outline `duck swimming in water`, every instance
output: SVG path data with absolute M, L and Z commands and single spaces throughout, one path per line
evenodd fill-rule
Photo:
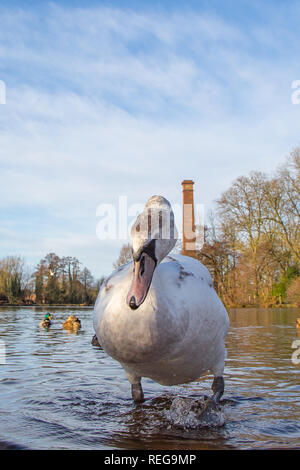
M 62 325 L 64 329 L 73 330 L 79 330 L 81 327 L 81 322 L 76 316 L 72 315 L 68 317 L 68 318 Z
M 102 349 L 101 345 L 100 344 L 96 335 L 95 335 L 92 337 L 91 344 L 94 346 L 98 347 Z
M 46 313 L 44 317 L 44 320 L 41 321 L 39 325 L 41 327 L 48 327 L 50 326 L 52 322 L 51 321 L 52 317 L 51 319 L 51 315 L 50 313 Z
M 176 243 L 177 235 L 172 208 L 169 202 L 161 196 L 153 196 L 147 202 L 144 210 L 138 217 L 131 230 L 131 240 L 133 261 L 120 267 L 109 276 L 99 292 L 94 309 L 94 327 L 98 340 L 105 351 L 122 365 L 131 384 L 132 397 L 135 402 L 142 402 L 144 398 L 141 382 L 141 377 L 148 377 L 163 385 L 173 385 L 193 382 L 209 370 L 214 376 L 211 403 L 217 404 L 224 391 L 223 371 L 226 352 L 224 342 L 229 326 L 228 314 L 214 289 L 211 277 L 207 269 L 197 259 L 177 254 L 168 255 Z

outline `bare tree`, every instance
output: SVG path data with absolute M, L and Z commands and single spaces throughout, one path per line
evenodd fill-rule
M 116 269 L 120 266 L 125 264 L 131 261 L 132 259 L 132 253 L 131 246 L 128 242 L 128 244 L 124 244 L 121 248 L 119 256 L 117 260 L 113 265 L 114 268 Z
M 10 256 L 0 260 L 0 293 L 3 299 L 7 299 L 8 303 L 15 303 L 22 300 L 26 294 L 29 284 L 31 276 L 29 269 L 26 265 L 24 259 L 19 256 Z

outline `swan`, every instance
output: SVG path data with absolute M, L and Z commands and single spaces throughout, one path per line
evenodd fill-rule
M 213 286 L 212 279 L 207 269 L 196 259 L 186 256 L 170 253 L 176 244 L 177 235 L 172 208 L 169 202 L 163 196 L 152 196 L 147 202 L 143 211 L 137 218 L 131 229 L 131 241 L 133 260 L 115 270 L 106 280 L 99 291 L 94 308 L 93 321 L 94 329 L 99 342 L 107 353 L 121 364 L 131 385 L 132 398 L 136 402 L 145 401 L 141 381 L 142 377 L 147 377 L 165 386 L 187 383 L 195 380 L 208 371 L 214 375 L 211 403 L 218 403 L 224 391 L 223 371 L 226 352 L 224 342 L 229 326 L 229 321 L 227 313 Z

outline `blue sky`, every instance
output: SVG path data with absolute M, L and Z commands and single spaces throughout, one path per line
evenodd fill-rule
M 300 105 L 291 104 L 291 82 L 300 79 L 300 43 L 299 36 L 300 2 L 266 1 L 150 1 L 90 1 L 42 2 L 0 2 L 0 79 L 6 83 L 6 104 L 0 104 L 0 257 L 19 253 L 33 266 L 48 252 L 76 256 L 97 276 L 109 273 L 123 241 L 100 241 L 96 235 L 96 208 L 103 203 L 117 203 L 119 195 L 127 195 L 129 204 L 145 202 L 152 194 L 162 194 L 174 203 L 181 200 L 181 180 L 194 178 L 196 201 L 210 207 L 235 178 L 252 170 L 272 172 L 299 142 Z

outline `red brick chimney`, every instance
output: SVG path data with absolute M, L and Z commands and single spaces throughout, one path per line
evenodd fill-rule
M 195 233 L 194 208 L 194 199 L 193 188 L 194 182 L 191 180 L 185 180 L 182 182 L 183 190 L 183 224 L 182 247 L 182 254 L 188 256 L 194 256 L 196 246 L 195 245 L 196 238 Z

